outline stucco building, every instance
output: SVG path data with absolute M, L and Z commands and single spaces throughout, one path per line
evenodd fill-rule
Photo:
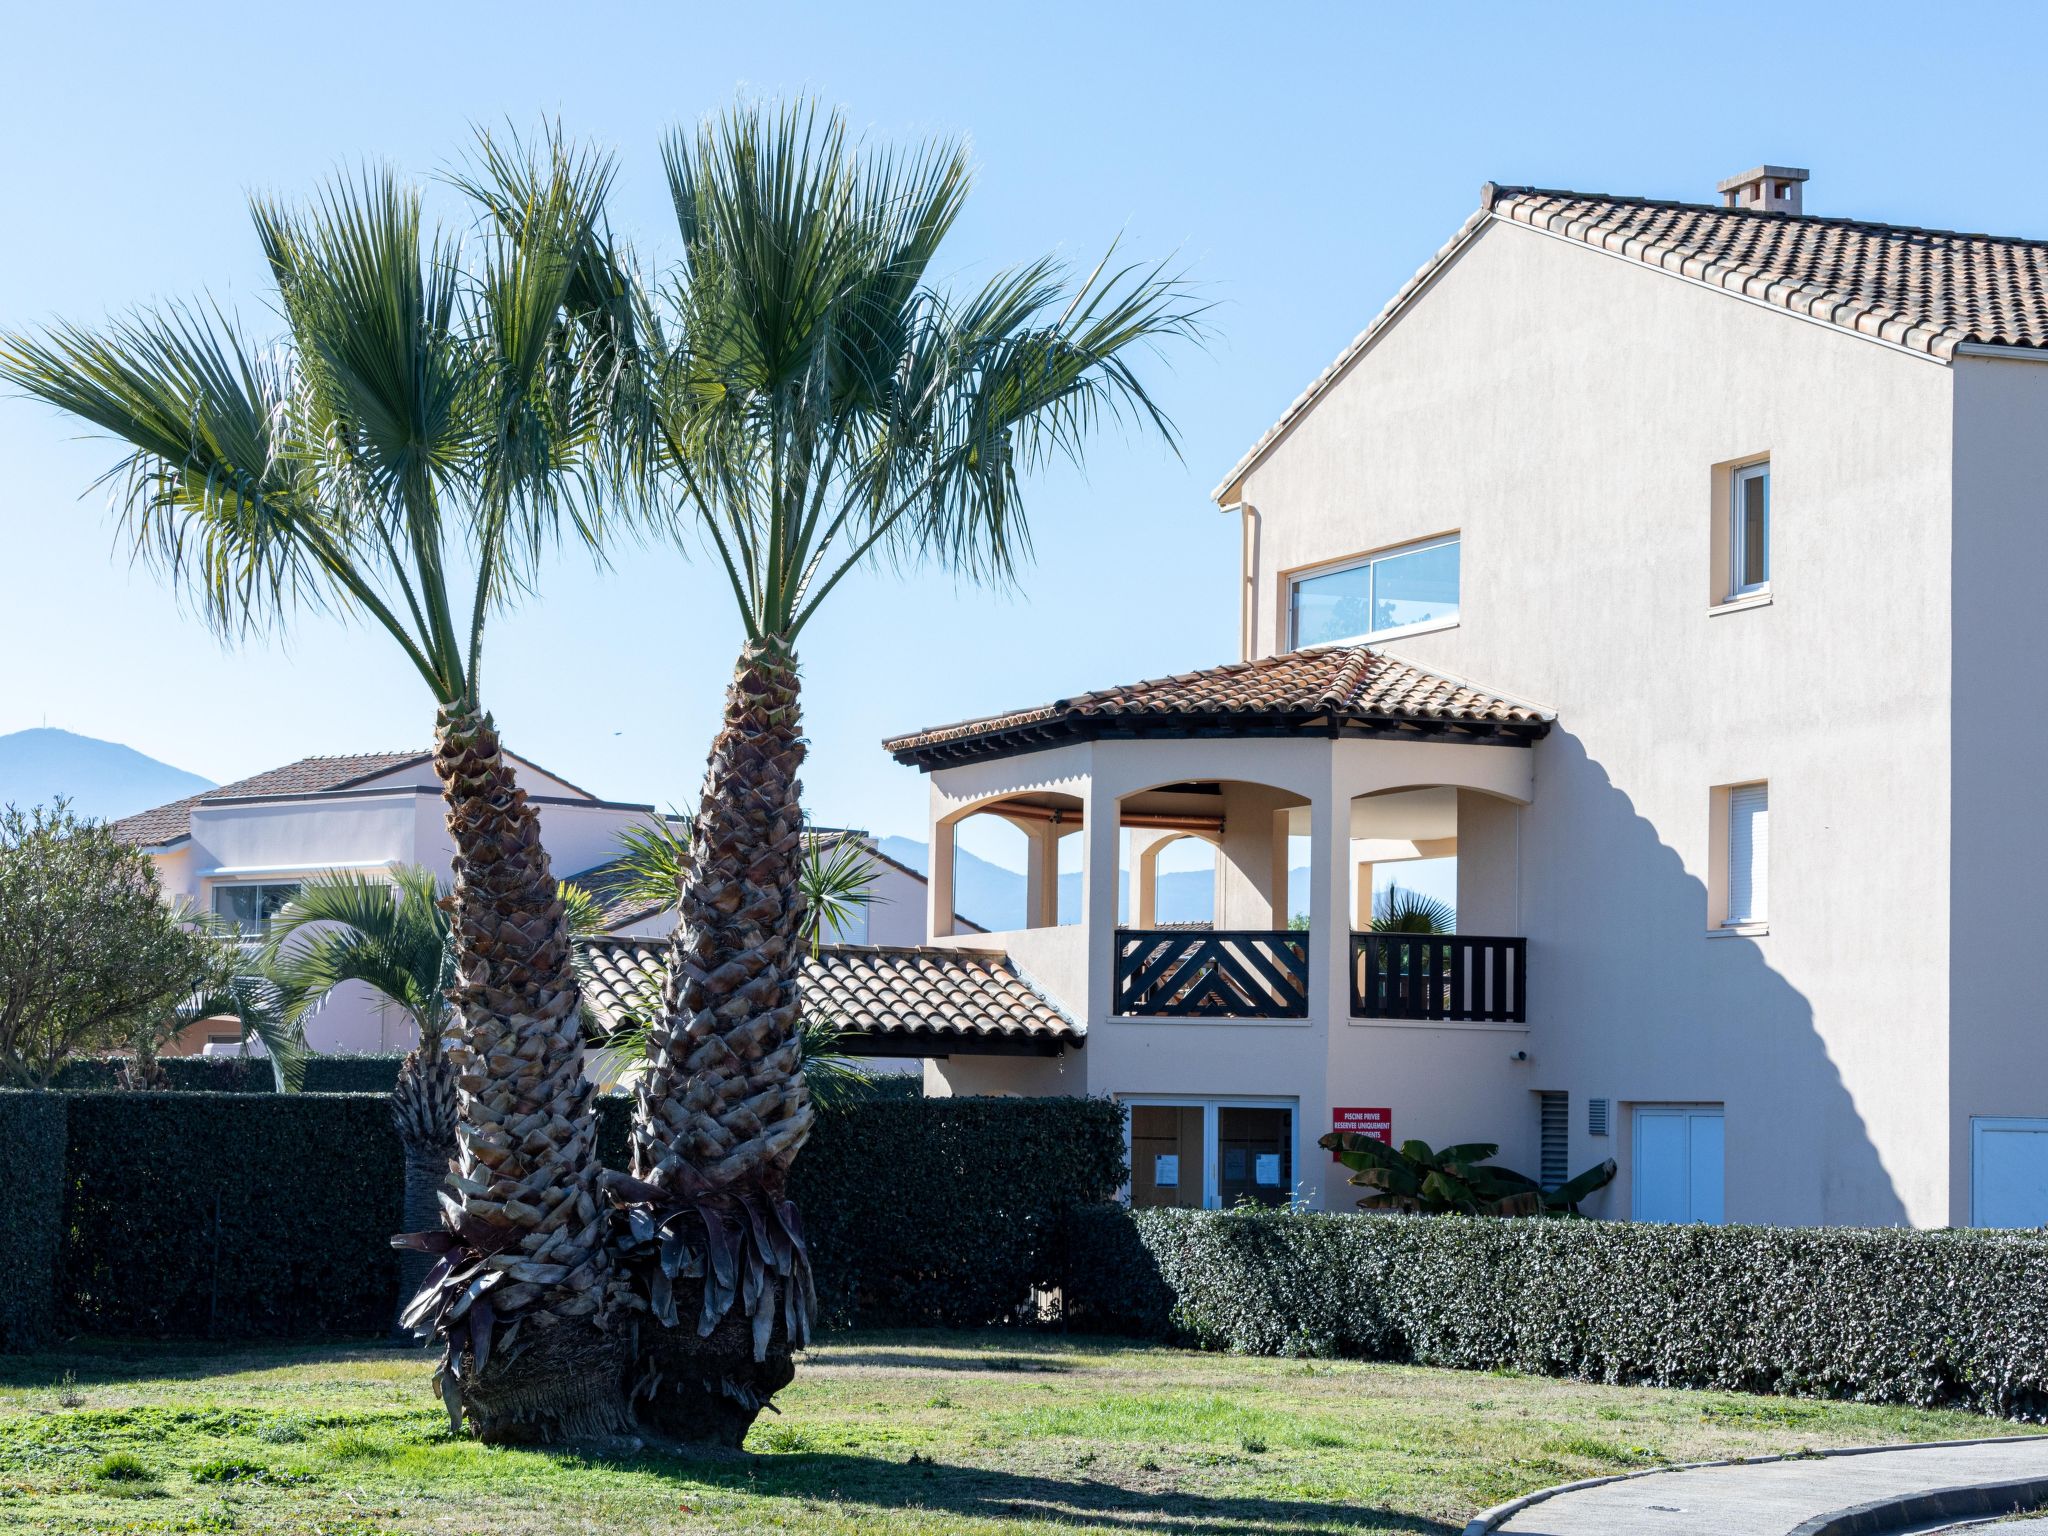
M 1075 1022 L 1056 1054 L 934 1058 L 930 1091 L 1110 1093 L 1131 1103 L 1135 1201 L 1210 1205 L 1296 1196 L 1344 1210 L 1356 1195 L 1315 1139 L 1338 1124 L 1442 1143 L 1493 1140 L 1508 1164 L 1553 1180 L 1613 1156 L 1621 1173 L 1590 1209 L 1637 1219 L 1927 1225 L 2048 1223 L 2048 1025 L 2025 963 L 2048 916 L 2048 827 L 2033 804 L 2044 750 L 2039 579 L 2048 551 L 2048 243 L 1889 226 L 1803 213 L 1805 171 L 1761 166 L 1699 204 L 1488 185 L 1472 218 L 1227 474 L 1214 499 L 1243 526 L 1241 552 L 1238 663 L 896 737 L 887 749 L 931 776 L 930 944 L 996 947 Z M 1029 838 L 1031 914 L 1025 931 L 954 938 L 948 868 L 959 823 L 1000 815 Z M 1367 933 L 1375 872 L 1422 857 L 1455 859 L 1457 935 L 1427 942 Z M 1211 928 L 1157 927 L 1149 916 L 1160 847 L 1187 837 L 1213 845 L 1217 877 Z M 1079 911 L 1058 911 L 1059 846 L 1082 844 Z M 1309 870 L 1305 926 L 1286 898 L 1289 869 Z
M 446 883 L 452 872 L 453 848 L 430 752 L 420 750 L 311 757 L 114 822 L 115 833 L 152 854 L 166 897 L 236 925 L 253 944 L 307 876 L 333 870 L 377 875 L 408 864 L 428 868 Z M 624 833 L 657 817 L 653 805 L 605 800 L 520 757 L 510 755 L 519 784 L 536 808 L 556 875 L 582 884 L 604 903 L 605 931 L 617 938 L 655 945 L 674 929 L 674 909 L 615 895 L 613 879 Z M 927 919 L 924 877 L 877 852 L 865 832 L 819 828 L 814 836 L 862 840 L 874 869 L 873 900 L 828 937 L 836 944 L 908 945 L 922 938 Z M 409 1017 L 362 984 L 348 983 L 331 994 L 307 1026 L 308 1045 L 321 1052 L 388 1052 L 410 1049 L 417 1037 Z M 237 1049 L 233 1026 L 216 1021 L 193 1026 L 180 1037 L 176 1050 Z

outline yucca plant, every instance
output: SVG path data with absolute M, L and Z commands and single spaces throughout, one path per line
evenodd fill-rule
M 442 1230 L 417 1242 L 442 1249 L 442 1274 L 416 1314 L 445 1341 L 441 1386 L 448 1409 L 489 1439 L 544 1438 L 617 1428 L 627 1422 L 609 1317 L 613 1295 L 567 920 L 530 807 L 483 703 L 480 674 L 487 618 L 535 580 L 543 557 L 562 537 L 595 543 L 620 352 L 591 314 L 584 279 L 608 244 L 601 222 L 611 167 L 549 135 L 537 147 L 488 148 L 477 180 L 500 188 L 482 234 L 466 245 L 427 222 L 418 192 L 377 169 L 336 180 L 301 209 L 258 198 L 251 209 L 283 331 L 258 340 L 213 307 L 166 307 L 105 326 L 0 336 L 0 376 L 123 443 L 127 453 L 108 474 L 137 553 L 170 575 L 226 637 L 287 627 L 301 612 L 323 609 L 367 622 L 397 646 L 438 709 L 434 757 L 454 848 L 455 1045 L 460 1151 Z
M 1096 268 L 1075 281 L 1049 258 L 1001 273 L 975 289 L 948 290 L 931 280 L 932 265 L 960 216 L 971 179 L 963 147 L 939 142 L 902 153 L 852 142 L 840 116 L 800 104 L 772 111 L 743 105 L 667 142 L 664 158 L 683 251 L 646 330 L 648 445 L 680 535 L 708 542 L 727 579 L 744 634 L 696 813 L 676 963 L 633 1125 L 634 1173 L 647 1202 L 717 1206 L 731 1231 L 799 1234 L 783 1185 L 813 1121 L 800 1052 L 797 974 L 802 948 L 799 638 L 847 574 L 878 559 L 932 563 L 971 579 L 1008 579 L 1027 544 L 1021 496 L 1025 476 L 1052 459 L 1079 459 L 1094 430 L 1113 420 L 1171 432 L 1136 369 L 1143 350 L 1194 333 L 1196 316 L 1180 285 L 1157 270 Z M 645 1411 L 678 1436 L 733 1441 L 791 1374 L 792 1329 L 735 1326 L 701 1312 L 697 1328 L 669 1330 L 648 1358 L 662 1385 Z

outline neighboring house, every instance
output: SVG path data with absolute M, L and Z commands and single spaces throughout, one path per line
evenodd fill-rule
M 453 853 L 430 752 L 412 751 L 309 758 L 116 821 L 114 831 L 153 856 L 167 898 L 186 902 L 236 925 L 253 945 L 306 876 L 333 869 L 374 874 L 405 865 L 422 865 L 449 879 Z M 537 809 L 557 877 L 583 882 L 605 899 L 624 832 L 655 817 L 653 805 L 605 801 L 524 759 L 512 756 L 519 782 Z M 329 998 L 308 1026 L 309 1044 L 326 1052 L 385 1052 L 409 1049 L 416 1039 L 409 1017 L 366 987 L 349 983 Z M 854 930 L 830 939 L 898 943 L 920 940 L 927 920 L 923 878 L 873 851 L 867 833 L 820 828 L 825 838 L 855 837 L 868 844 L 878 869 L 874 901 Z M 665 936 L 675 925 L 672 910 L 613 898 L 607 901 L 607 930 L 637 937 Z M 181 1036 L 173 1050 L 194 1051 L 235 1042 L 236 1033 L 217 1024 L 198 1024 Z
M 1722 207 L 1487 185 L 1474 216 L 1230 472 L 1214 499 L 1242 521 L 1238 663 L 894 738 L 887 749 L 931 775 L 931 943 L 997 950 L 1078 1022 L 1060 1058 L 949 1057 L 927 1067 L 931 1091 L 1111 1093 L 1132 1105 L 1133 1200 L 1198 1206 L 1287 1197 L 1347 1210 L 1357 1194 L 1315 1139 L 1335 1126 L 1434 1143 L 1498 1141 L 1503 1161 L 1553 1181 L 1613 1156 L 1621 1174 L 1590 1210 L 1651 1220 L 2020 1225 L 2048 1223 L 2048 1029 L 2025 960 L 2048 921 L 2048 823 L 2037 812 L 2048 616 L 2035 589 L 2048 560 L 2048 244 L 1803 215 L 1804 171 L 1764 167 L 1722 184 Z M 1030 838 L 1032 910 L 1026 932 L 949 937 L 954 829 L 970 814 L 1002 815 Z M 1375 866 L 1426 856 L 1455 858 L 1459 934 L 1428 942 L 1363 933 Z M 1183 837 L 1216 846 L 1214 932 L 1149 925 L 1158 848 Z M 1056 927 L 1058 842 L 1074 835 L 1086 850 L 1079 925 Z M 1311 870 L 1307 929 L 1288 932 L 1287 869 Z M 1129 876 L 1134 927 L 1117 925 L 1119 876 Z

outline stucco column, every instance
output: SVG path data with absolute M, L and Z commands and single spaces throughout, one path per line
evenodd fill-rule
M 1087 934 L 1089 1018 L 1090 1026 L 1111 1016 L 1119 889 L 1119 808 L 1116 796 L 1091 774 L 1083 794 L 1083 828 L 1084 848 L 1081 921 Z
M 1031 929 L 1055 926 L 1058 922 L 1059 832 L 1052 824 L 1041 822 L 1015 822 L 1027 839 L 1026 904 L 1024 926 Z
M 1130 893 L 1131 927 L 1149 929 L 1158 926 L 1157 909 L 1157 888 L 1159 859 L 1164 850 L 1182 834 L 1170 830 L 1143 829 L 1131 832 L 1132 868 L 1130 872 L 1131 889 Z
M 1362 931 L 1370 928 L 1373 908 L 1374 888 L 1374 864 L 1369 860 L 1361 860 L 1355 865 L 1354 892 L 1351 926 L 1356 930 Z M 1348 838 L 1346 853 L 1348 858 L 1349 849 Z
M 927 935 L 932 938 L 950 936 L 954 931 L 954 873 L 955 823 L 934 820 L 931 833 L 927 885 Z
M 1349 797 L 1339 801 L 1336 784 L 1326 777 L 1310 800 L 1310 940 L 1309 1017 L 1333 1028 L 1348 1016 L 1351 898 Z

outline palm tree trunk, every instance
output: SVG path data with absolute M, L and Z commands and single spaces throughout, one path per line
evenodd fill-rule
M 766 1400 L 793 1377 L 792 1353 L 808 1329 L 808 1262 L 784 1188 L 788 1169 L 814 1121 L 799 1054 L 797 982 L 802 960 L 800 767 L 804 757 L 797 668 L 792 650 L 774 637 L 747 646 L 728 689 L 722 726 L 714 741 L 696 822 L 664 1003 L 665 1021 L 649 1041 L 650 1066 L 637 1091 L 632 1147 L 634 1177 L 653 1189 L 652 1214 L 690 1204 L 717 1214 L 745 1249 L 748 1233 L 777 1232 L 778 1213 L 793 1239 L 798 1270 L 779 1270 L 779 1284 L 805 1294 L 775 1302 L 778 1274 L 770 1274 L 767 1314 L 756 1313 L 753 1326 L 728 1306 L 707 1336 L 698 1329 L 703 1281 L 677 1286 L 677 1325 L 651 1329 L 638 1389 L 649 1426 L 684 1439 L 736 1445 Z M 774 1271 L 775 1254 L 763 1249 L 757 1257 Z M 643 1260 L 641 1284 L 655 1281 Z
M 456 1147 L 457 1102 L 454 1074 L 437 1040 L 424 1039 L 403 1060 L 393 1092 L 392 1114 L 402 1147 L 404 1168 L 403 1231 L 425 1232 L 441 1224 L 438 1192 L 446 1186 Z M 401 1251 L 399 1302 L 394 1318 L 394 1332 L 409 1333 L 400 1321 L 412 1297 L 419 1291 L 431 1266 L 430 1256 L 416 1251 Z
M 488 715 L 459 707 L 442 711 L 434 756 L 456 853 L 451 903 L 458 975 L 449 995 L 455 1018 L 448 1054 L 458 1090 L 457 1146 L 448 1226 L 460 1246 L 452 1257 L 473 1275 L 442 1306 L 442 1335 L 450 1342 L 443 1396 L 488 1441 L 545 1441 L 614 1434 L 627 1426 L 620 1340 L 610 1325 L 614 1294 L 595 1140 L 568 926 L 541 840 L 538 816 L 514 778 Z

